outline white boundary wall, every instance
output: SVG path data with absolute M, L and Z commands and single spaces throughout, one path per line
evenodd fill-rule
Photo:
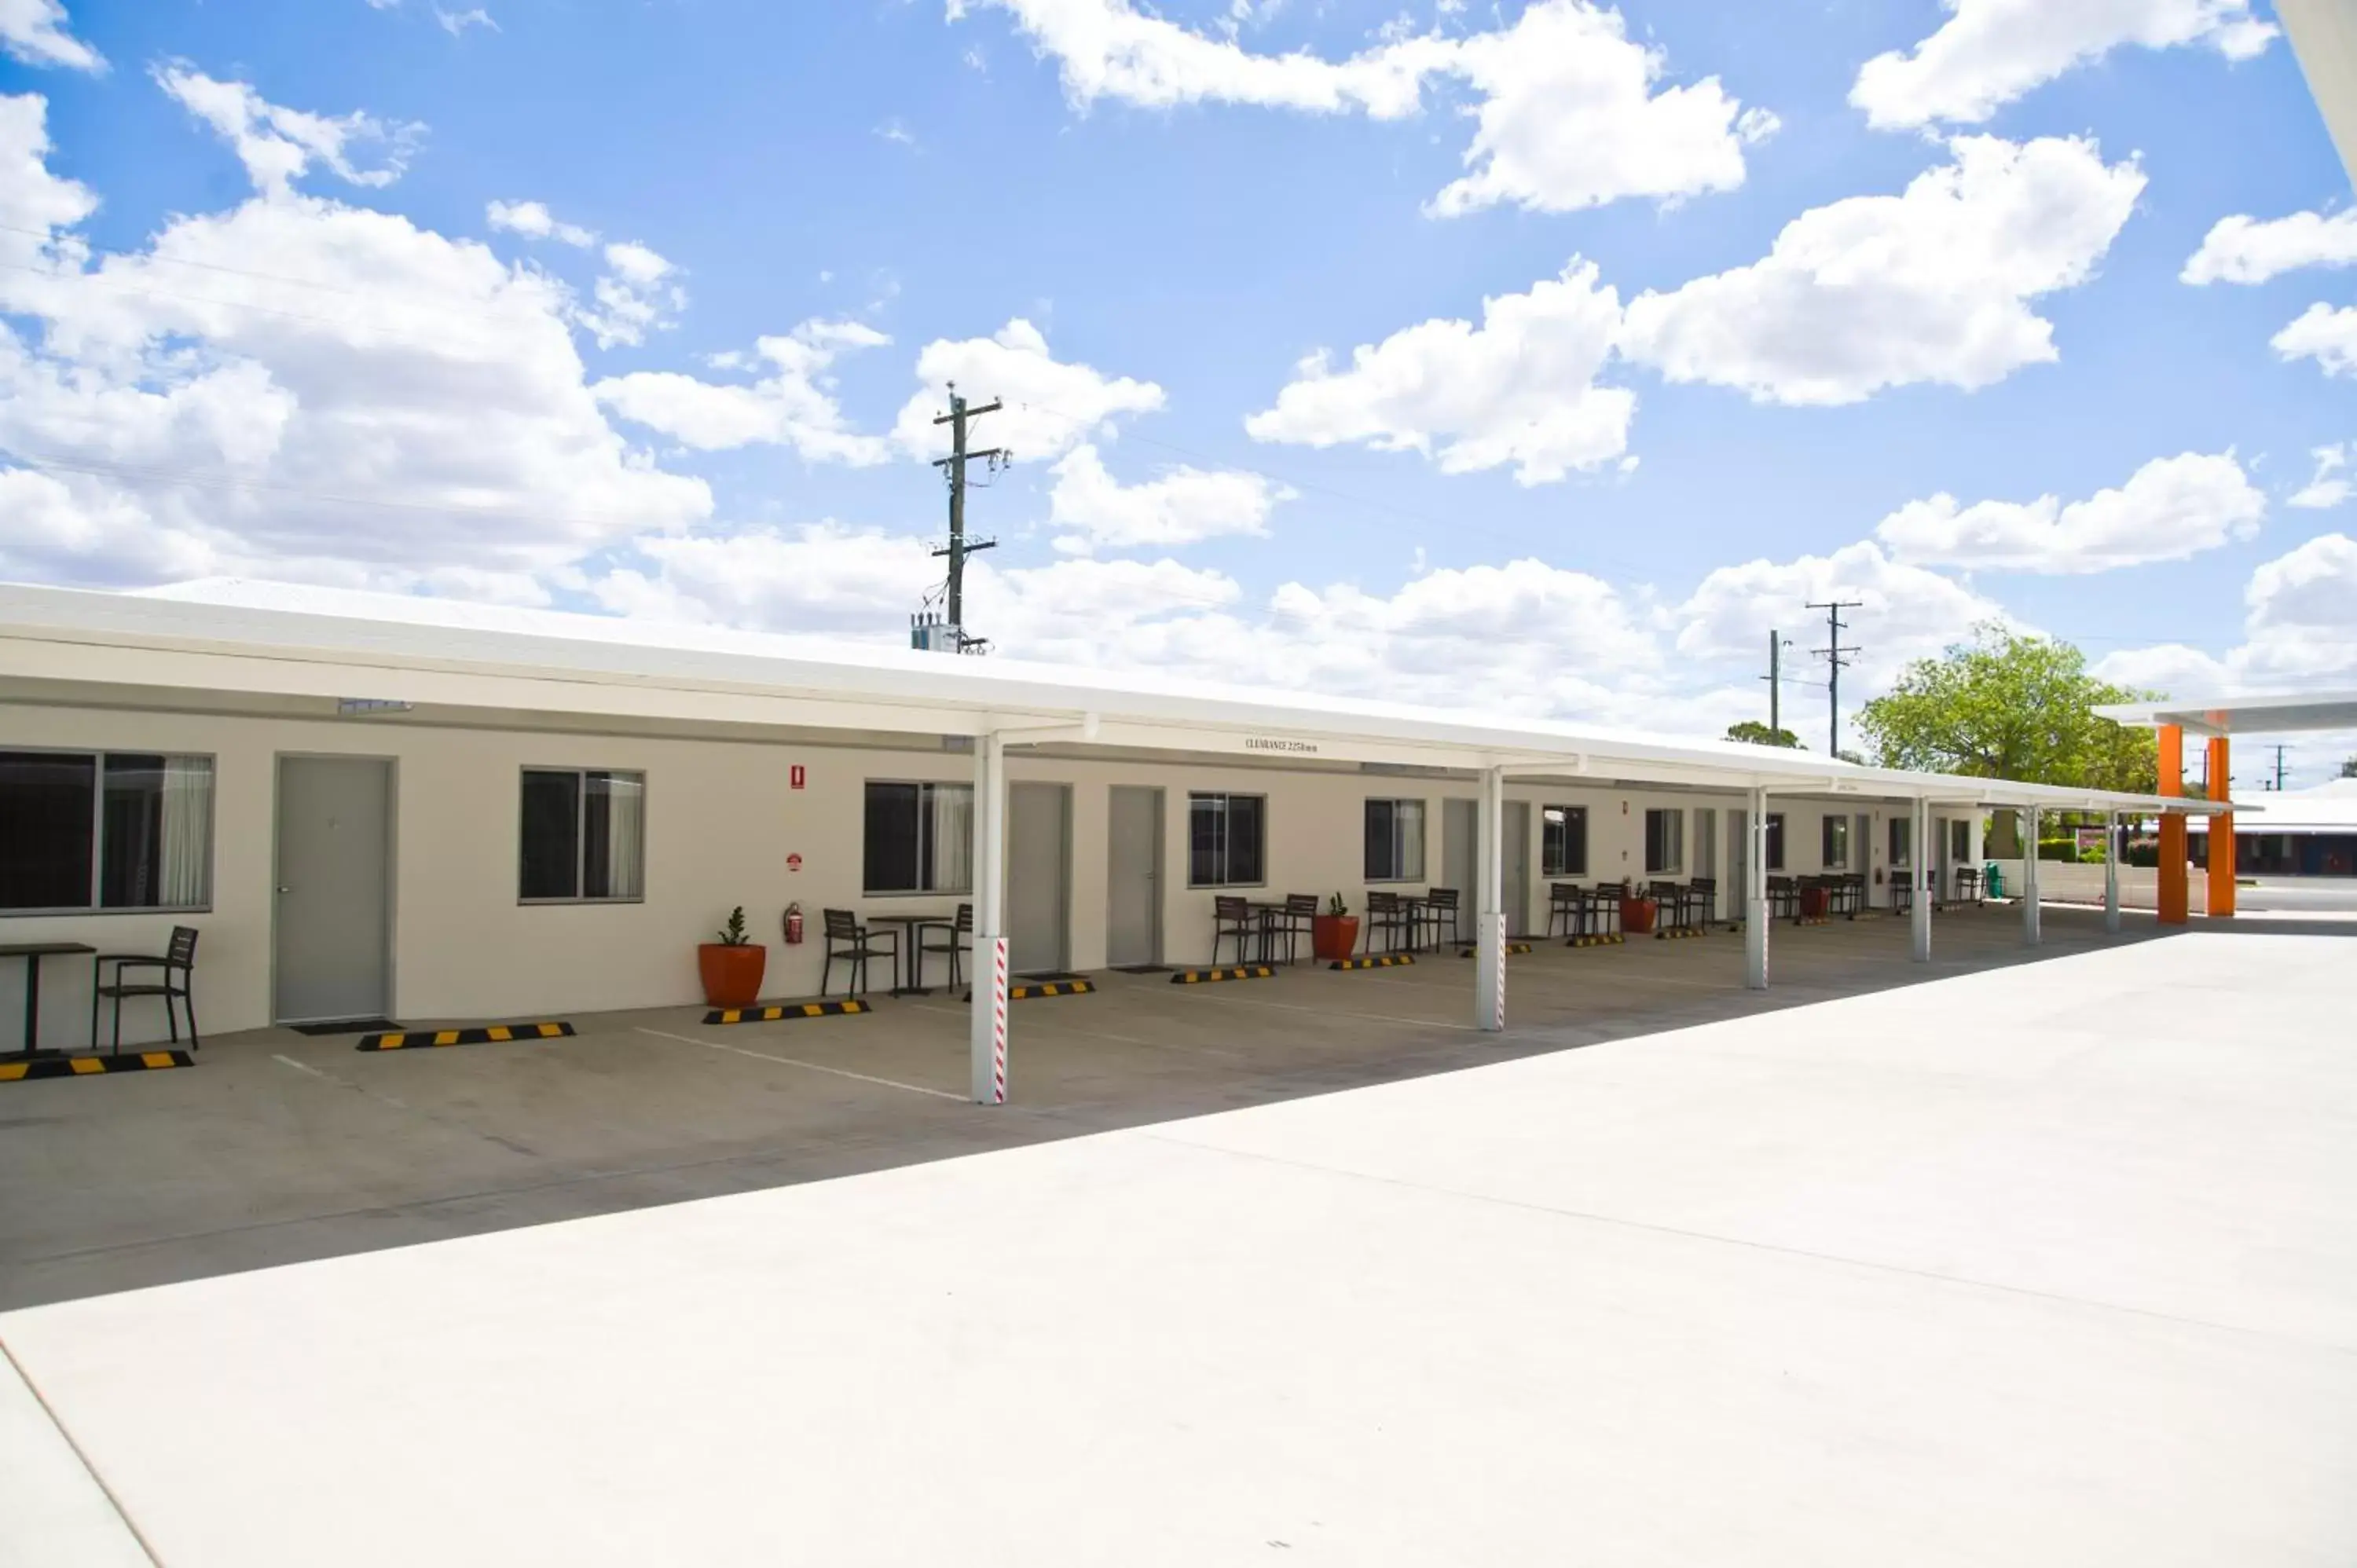
M 390 757 L 395 764 L 395 870 L 392 1015 L 406 1020 L 522 1017 L 698 1002 L 694 950 L 740 903 L 755 938 L 770 945 L 767 995 L 808 995 L 819 988 L 823 907 L 876 910 L 888 901 L 861 889 L 865 780 L 973 781 L 971 753 L 597 736 L 0 703 L 0 746 L 204 753 L 217 757 L 212 909 L 202 914 L 0 917 L 0 942 L 76 940 L 105 950 L 159 950 L 176 922 L 200 929 L 198 1011 L 208 1034 L 260 1026 L 270 1020 L 275 758 L 287 754 Z M 1444 800 L 1476 800 L 1480 782 L 1374 773 L 1294 773 L 1200 760 L 1103 762 L 1009 754 L 1009 781 L 1056 780 L 1072 785 L 1070 959 L 1083 972 L 1104 964 L 1109 789 L 1122 783 L 1165 789 L 1164 961 L 1183 963 L 1208 959 L 1212 890 L 1186 886 L 1187 797 L 1191 789 L 1256 793 L 1267 797 L 1267 884 L 1251 897 L 1341 893 L 1357 914 L 1364 909 L 1361 802 L 1386 797 L 1427 801 L 1426 885 L 1443 884 Z M 516 897 L 521 769 L 529 765 L 641 770 L 646 775 L 645 898 L 635 904 L 521 906 Z M 1555 802 L 1588 808 L 1588 865 L 1584 878 L 1643 878 L 1644 812 L 1650 806 L 1687 809 L 1685 876 L 1697 865 L 1694 810 L 1714 809 L 1723 918 L 1737 915 L 1727 898 L 1727 814 L 1744 796 L 1509 784 L 1506 798 L 1531 805 L 1529 909 L 1510 919 L 1515 930 L 1544 929 L 1547 908 L 1538 807 Z M 1786 800 L 1786 873 L 1818 873 L 1823 815 L 1870 813 L 1874 903 L 1887 902 L 1888 821 L 1903 803 Z M 89 961 L 50 959 L 43 981 L 43 1043 L 79 1045 L 89 1027 Z M 16 1045 L 22 964 L 0 965 L 0 1042 Z M 161 1006 L 126 1007 L 125 1042 L 163 1037 Z M 781 947 L 779 915 L 790 899 L 802 905 L 810 935 L 802 948 Z M 789 789 L 795 764 L 807 773 L 803 790 Z
M 2104 867 L 2101 865 L 2044 861 L 2040 865 L 2040 902 L 2102 906 L 2104 901 Z M 2119 870 L 2120 898 L 2123 908 L 2157 910 L 2158 869 L 2125 865 Z M 2203 867 L 2189 865 L 2189 912 L 2199 916 L 2207 914 L 2207 876 Z M 2023 863 L 2018 859 L 2001 859 L 1991 862 L 2000 867 L 2008 897 L 2022 886 Z

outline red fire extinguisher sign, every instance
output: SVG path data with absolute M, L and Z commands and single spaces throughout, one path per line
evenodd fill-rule
M 790 766 L 790 789 L 793 790 L 803 790 L 806 783 L 806 772 L 804 765 L 795 764 Z

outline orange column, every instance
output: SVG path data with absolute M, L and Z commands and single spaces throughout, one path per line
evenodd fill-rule
M 2235 913 L 2235 873 L 2237 858 L 2233 814 L 2212 816 L 2209 832 L 2207 912 L 2211 918 L 2232 918 Z M 2212 800 L 2230 800 L 2230 747 L 2227 736 L 2218 736 L 2208 740 L 2209 790 Z
M 2164 812 L 2159 821 L 2158 865 L 2158 918 L 2163 925 L 2185 925 L 2189 919 L 2190 892 L 2188 875 L 2186 818 L 2180 812 Z M 2162 725 L 2158 733 L 2158 792 L 2164 797 L 2183 795 L 2183 738 L 2180 725 Z

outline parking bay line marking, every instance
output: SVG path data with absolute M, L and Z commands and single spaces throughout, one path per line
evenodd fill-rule
M 1204 991 L 1200 996 L 1189 999 L 1227 1004 L 1272 1008 L 1329 1016 L 1386 1023 L 1411 1026 L 1475 1032 L 1475 1026 L 1304 1004 L 1280 1003 Z
M 694 1045 L 782 1065 L 789 1065 L 821 1073 L 963 1103 L 968 1103 L 968 1096 L 759 1051 L 716 1041 L 701 1040 L 640 1026 L 636 1032 L 677 1042 Z
M 1237 1060 L 1248 1059 L 1247 1053 L 1178 1042 L 1155 1041 L 1106 1031 L 1091 1023 L 1076 1022 L 1071 1024 L 1071 1031 L 1089 1039 L 1103 1039 L 1155 1049 L 1190 1055 L 1205 1055 Z M 911 1004 L 913 1009 L 964 1018 L 967 1015 L 964 1008 L 951 1008 L 920 1003 Z M 1041 1026 L 1033 1021 L 1032 1015 L 1027 1014 L 1024 1027 L 1026 1034 Z

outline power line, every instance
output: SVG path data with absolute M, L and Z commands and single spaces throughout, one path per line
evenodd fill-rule
M 1863 601 L 1809 602 L 1805 607 L 1828 611 L 1829 646 L 1813 651 L 1828 660 L 1829 724 L 1828 736 L 1828 757 L 1839 757 L 1838 739 L 1840 717 L 1839 689 L 1840 671 L 1852 661 L 1846 656 L 1862 653 L 1862 648 L 1843 645 L 1841 639 L 1845 628 L 1840 615 L 1844 609 L 1864 607 Z
M 967 469 L 970 462 L 982 461 L 993 474 L 1010 460 L 1010 454 L 1002 446 L 969 451 L 969 422 L 1005 407 L 998 399 L 978 407 L 971 406 L 952 382 L 948 384 L 950 412 L 932 420 L 936 426 L 947 424 L 952 428 L 952 454 L 931 464 L 943 471 L 949 492 L 949 538 L 946 546 L 932 554 L 949 559 L 946 595 L 948 652 L 980 652 L 988 639 L 968 636 L 963 622 L 963 571 L 970 555 L 996 547 L 996 540 L 969 541 L 965 533 L 964 503 L 969 482 Z

